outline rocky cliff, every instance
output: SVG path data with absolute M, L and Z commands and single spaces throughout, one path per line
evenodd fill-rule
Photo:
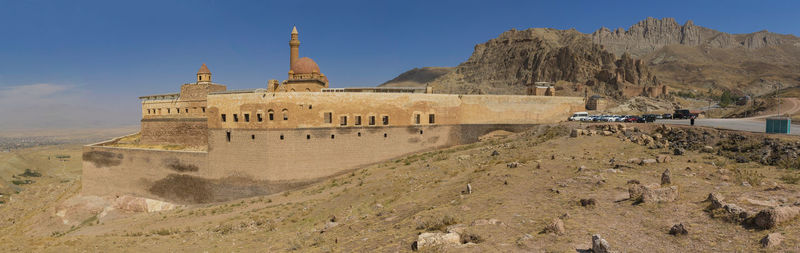
M 527 84 L 544 81 L 557 83 L 557 95 L 602 94 L 617 98 L 622 98 L 639 95 L 658 96 L 669 90 L 661 85 L 668 85 L 670 89 L 694 92 L 700 95 L 719 95 L 724 89 L 742 94 L 762 95 L 774 89 L 800 85 L 800 38 L 794 36 L 762 31 L 747 34 L 730 34 L 695 25 L 691 20 L 682 25 L 671 18 L 647 18 L 626 29 L 619 28 L 614 30 L 602 28 L 590 34 L 584 34 L 574 30 L 560 30 L 544 28 L 506 31 L 496 38 L 475 46 L 472 56 L 450 72 L 444 71 L 431 80 L 432 75 L 422 74 L 433 87 L 435 92 L 454 93 L 525 94 Z
M 613 31 L 603 27 L 591 34 L 592 42 L 603 45 L 606 49 L 617 54 L 629 53 L 636 57 L 642 57 L 663 47 L 670 45 L 703 46 L 713 48 L 736 48 L 755 49 L 800 43 L 800 39 L 794 36 L 777 34 L 766 31 L 761 31 L 748 34 L 730 34 L 695 25 L 690 19 L 682 26 L 672 18 L 657 19 L 650 17 L 633 25 L 626 30 L 618 28 Z
M 528 85 L 537 82 L 558 82 L 569 84 L 556 86 L 561 94 L 581 95 L 597 93 L 617 97 L 641 95 L 650 88 L 658 86 L 659 82 L 642 61 L 632 58 L 628 53 L 619 57 L 594 43 L 584 34 L 574 30 L 538 29 L 512 30 L 503 33 L 496 38 L 475 46 L 474 52 L 468 60 L 456 67 L 454 71 L 446 74 L 430 82 L 435 92 L 444 93 L 487 94 L 524 94 Z

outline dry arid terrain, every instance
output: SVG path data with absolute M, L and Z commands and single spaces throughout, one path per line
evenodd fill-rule
M 80 192 L 80 145 L 34 147 L 0 154 L 2 168 L 35 168 L 29 174 L 15 170 L 13 178 L 35 182 L 17 185 L 18 194 L 4 188 L 0 208 L 0 244 L 4 251 L 22 252 L 97 251 L 179 251 L 212 252 L 267 251 L 338 252 L 456 251 L 479 252 L 493 251 L 572 252 L 592 249 L 592 235 L 600 235 L 612 250 L 624 252 L 705 252 L 800 251 L 800 224 L 795 217 L 800 210 L 798 162 L 800 139 L 795 137 L 649 124 L 591 124 L 565 123 L 535 128 L 519 134 L 496 133 L 477 143 L 411 155 L 356 170 L 301 189 L 221 203 L 185 206 L 170 211 L 97 213 L 76 224 L 66 225 L 57 212 Z M 772 233 L 771 244 L 764 248 L 760 240 Z M 56 154 L 71 156 L 63 161 L 51 158 Z

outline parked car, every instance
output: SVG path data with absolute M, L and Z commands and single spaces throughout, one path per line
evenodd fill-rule
M 662 115 L 662 119 L 672 119 L 673 117 L 673 115 L 668 113 Z
M 675 114 L 674 112 L 673 117 L 675 119 L 688 119 L 697 118 L 697 117 L 699 114 L 699 112 L 692 111 L 685 109 L 678 109 L 680 110 L 675 110 Z
M 637 123 L 639 123 L 639 121 L 641 118 L 637 116 L 630 116 L 626 117 L 626 118 L 624 122 Z
M 572 115 L 572 116 L 567 119 L 570 121 L 581 121 L 585 118 L 589 117 L 589 116 L 588 112 L 577 112 Z
M 653 122 L 655 121 L 657 117 L 656 116 L 658 115 L 652 114 L 645 114 L 640 117 L 644 119 L 644 122 Z

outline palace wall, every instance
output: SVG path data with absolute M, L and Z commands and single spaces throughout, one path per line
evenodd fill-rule
M 208 133 L 207 122 L 207 118 L 203 117 L 199 118 L 190 118 L 150 118 L 141 120 L 141 138 L 140 140 L 142 144 L 158 144 L 168 145 L 173 144 L 189 146 L 206 146 Z

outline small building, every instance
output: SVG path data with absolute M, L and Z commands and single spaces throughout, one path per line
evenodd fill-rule
M 586 109 L 589 110 L 605 110 L 607 106 L 607 102 L 605 98 L 599 95 L 593 95 L 587 99 L 586 105 Z
M 527 95 L 538 96 L 555 96 L 555 88 L 552 83 L 548 82 L 535 82 L 533 84 L 529 84 L 525 85 L 528 86 L 527 91 Z

